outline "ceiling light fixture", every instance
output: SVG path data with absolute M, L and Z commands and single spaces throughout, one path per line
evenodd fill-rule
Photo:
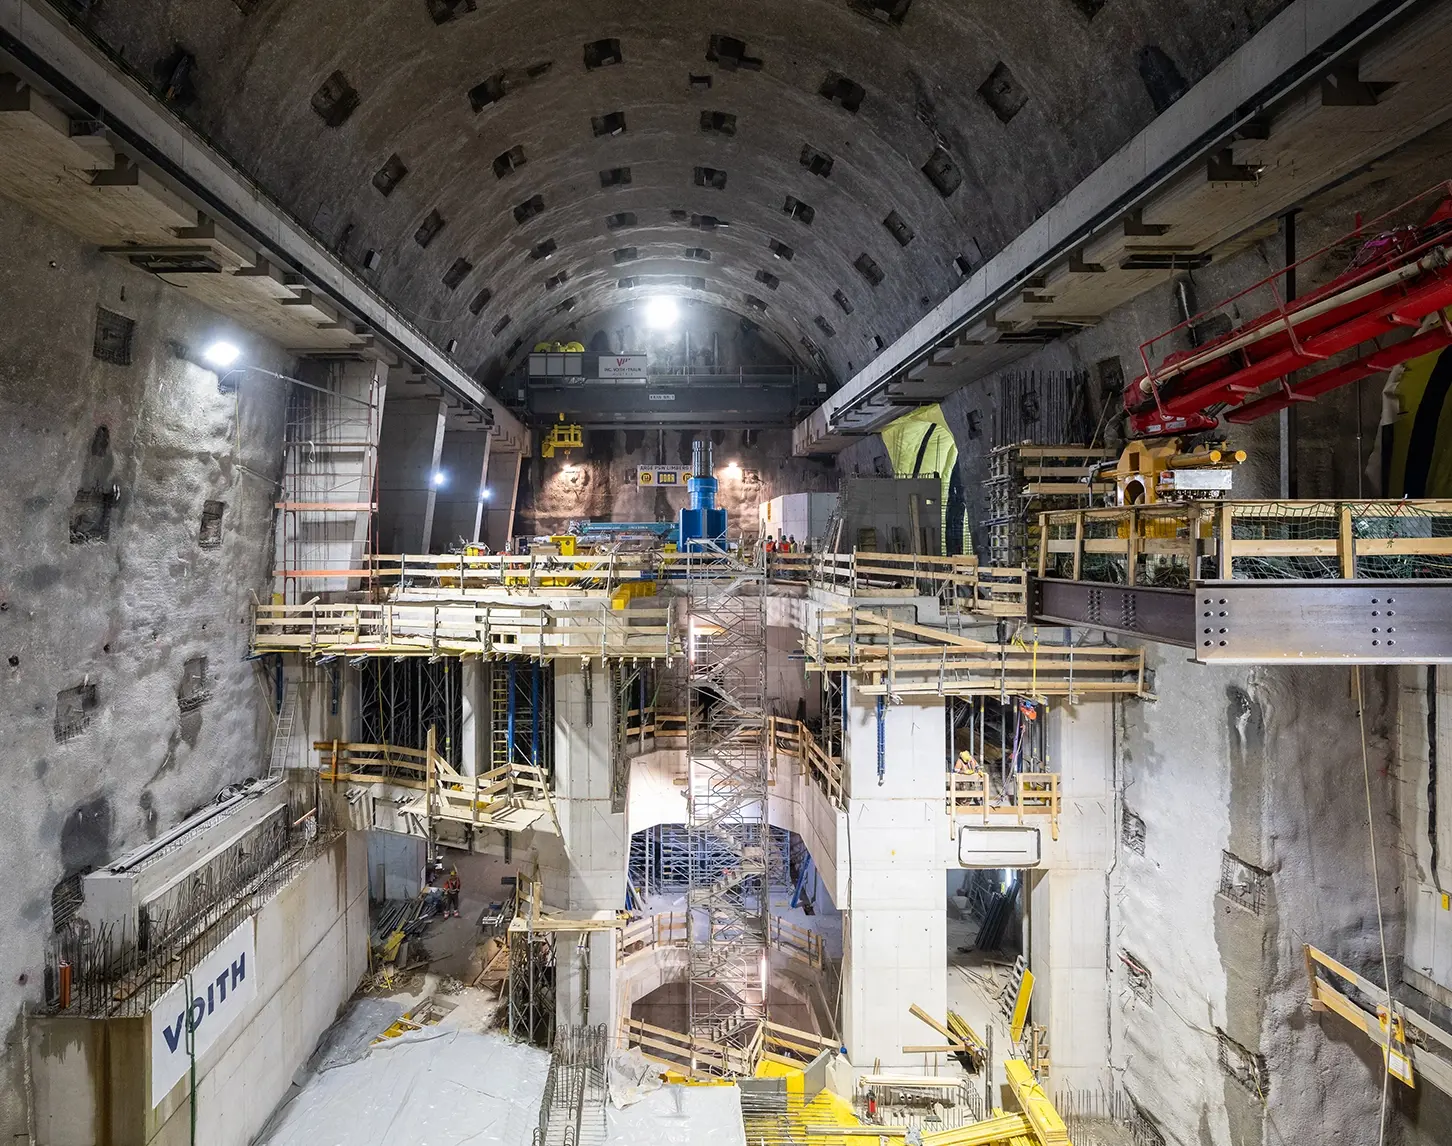
M 657 296 L 647 301 L 645 311 L 646 324 L 652 329 L 667 330 L 675 326 L 679 318 L 679 311 L 676 301 L 668 296 Z

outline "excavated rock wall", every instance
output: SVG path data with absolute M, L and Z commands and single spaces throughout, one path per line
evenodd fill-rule
M 0 1011 L 8 1031 L 0 1063 L 0 1139 L 20 1141 L 26 1136 L 22 1008 L 42 1005 L 44 945 L 53 928 L 52 891 L 60 881 L 154 837 L 232 783 L 258 773 L 267 739 L 269 682 L 247 657 L 250 603 L 270 590 L 274 485 L 280 470 L 285 384 L 259 375 L 238 375 L 236 394 L 221 393 L 216 375 L 176 356 L 167 343 L 199 345 L 223 327 L 216 315 L 188 302 L 182 293 L 0 199 L 0 317 L 0 725 L 9 786 L 0 807 L 0 966 Z M 129 365 L 95 358 L 99 307 L 131 323 Z M 292 372 L 281 350 L 241 337 L 247 359 L 270 370 Z M 126 359 L 120 341 L 108 341 L 113 358 Z

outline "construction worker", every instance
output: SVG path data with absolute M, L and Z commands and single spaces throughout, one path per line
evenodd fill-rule
M 456 869 L 451 868 L 449 874 L 444 883 L 445 903 L 444 917 L 451 915 L 459 918 L 459 900 L 461 888 L 461 883 Z

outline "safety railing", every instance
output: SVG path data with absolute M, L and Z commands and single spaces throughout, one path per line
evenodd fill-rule
M 1045 816 L 1049 818 L 1052 838 L 1058 839 L 1058 824 L 1061 808 L 1059 774 L 1050 772 L 1024 772 L 1015 774 L 1008 792 L 997 801 L 992 794 L 990 777 L 982 769 L 968 772 L 949 774 L 947 785 L 947 813 L 953 819 L 976 817 L 988 824 L 995 816 L 1014 816 L 1021 825 L 1025 816 Z
M 420 791 L 420 797 L 403 811 L 434 820 L 447 820 L 502 830 L 517 830 L 530 826 L 540 827 L 542 817 L 554 818 L 553 798 L 545 772 L 537 767 L 516 762 L 475 776 L 463 776 L 436 750 L 434 730 L 429 729 L 427 749 L 421 750 L 392 745 L 315 740 L 313 747 L 319 754 L 319 779 L 334 786 L 340 782 L 351 785 L 383 784 Z
M 772 716 L 770 720 L 771 750 L 774 764 L 777 757 L 786 756 L 796 760 L 799 772 L 813 780 L 837 809 L 845 809 L 845 799 L 842 758 L 832 755 L 818 742 L 808 726 L 794 719 Z
M 942 556 L 861 551 L 848 554 L 826 553 L 767 553 L 764 558 L 770 581 L 802 583 L 856 597 L 917 595 L 939 597 L 949 611 L 1008 617 L 1027 615 L 1027 569 L 1020 567 L 1005 568 L 980 566 L 973 555 Z
M 664 1028 L 628 1016 L 621 1019 L 621 1040 L 627 1046 L 638 1046 L 646 1056 L 671 1066 L 689 1077 L 752 1077 L 763 1060 L 797 1066 L 815 1059 L 823 1050 L 837 1051 L 839 1043 L 811 1032 L 768 1021 L 762 1021 L 740 1033 L 740 1037 L 729 1042 L 706 1039 Z
M 1399 1002 L 1389 999 L 1386 990 L 1314 946 L 1303 945 L 1312 1011 L 1335 1013 L 1368 1036 L 1373 1043 L 1380 1046 L 1388 1074 L 1411 1088 L 1419 1076 L 1447 1094 L 1452 1094 L 1452 1032 Z
M 616 963 L 622 966 L 637 956 L 662 949 L 684 948 L 689 945 L 688 919 L 685 913 L 671 912 L 644 917 L 630 923 L 617 934 Z M 824 941 L 821 936 L 781 916 L 769 915 L 768 920 L 767 939 L 769 944 L 789 957 L 819 970 L 826 964 Z
M 1452 501 L 1426 500 L 1210 502 L 1206 501 L 1041 513 L 1041 545 L 1037 558 L 1038 576 L 1117 584 L 1180 587 L 1207 580 L 1278 580 L 1427 579 L 1452 577 Z
M 942 629 L 902 622 L 886 613 L 854 606 L 844 610 L 823 610 L 816 630 L 804 633 L 805 669 L 810 672 L 849 673 L 855 680 L 858 691 L 865 695 L 1019 695 L 1031 697 L 1074 696 L 1098 693 L 1145 694 L 1143 650 L 1106 645 L 1053 644 L 1022 634 L 1000 642 L 987 642 Z
M 770 915 L 768 919 L 768 943 L 789 957 L 804 963 L 819 971 L 825 964 L 825 950 L 823 938 L 814 932 L 780 916 Z
M 634 957 L 665 948 L 686 948 L 689 944 L 688 918 L 685 913 L 663 913 L 635 920 L 619 932 L 616 950 L 616 965 L 623 965 Z
M 635 607 L 622 611 L 611 610 L 608 601 L 575 601 L 562 604 L 461 603 L 255 605 L 253 619 L 252 652 L 291 652 L 311 655 L 376 656 L 423 655 L 552 658 L 561 657 L 665 657 L 671 655 L 673 630 L 669 608 Z

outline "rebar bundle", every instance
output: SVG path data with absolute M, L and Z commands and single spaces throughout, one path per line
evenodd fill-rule
M 606 1025 L 570 1026 L 556 1032 L 545 1088 L 541 1099 L 539 1120 L 533 1139 L 535 1146 L 589 1146 L 605 1141 L 607 1126 L 607 1055 L 609 1040 Z

